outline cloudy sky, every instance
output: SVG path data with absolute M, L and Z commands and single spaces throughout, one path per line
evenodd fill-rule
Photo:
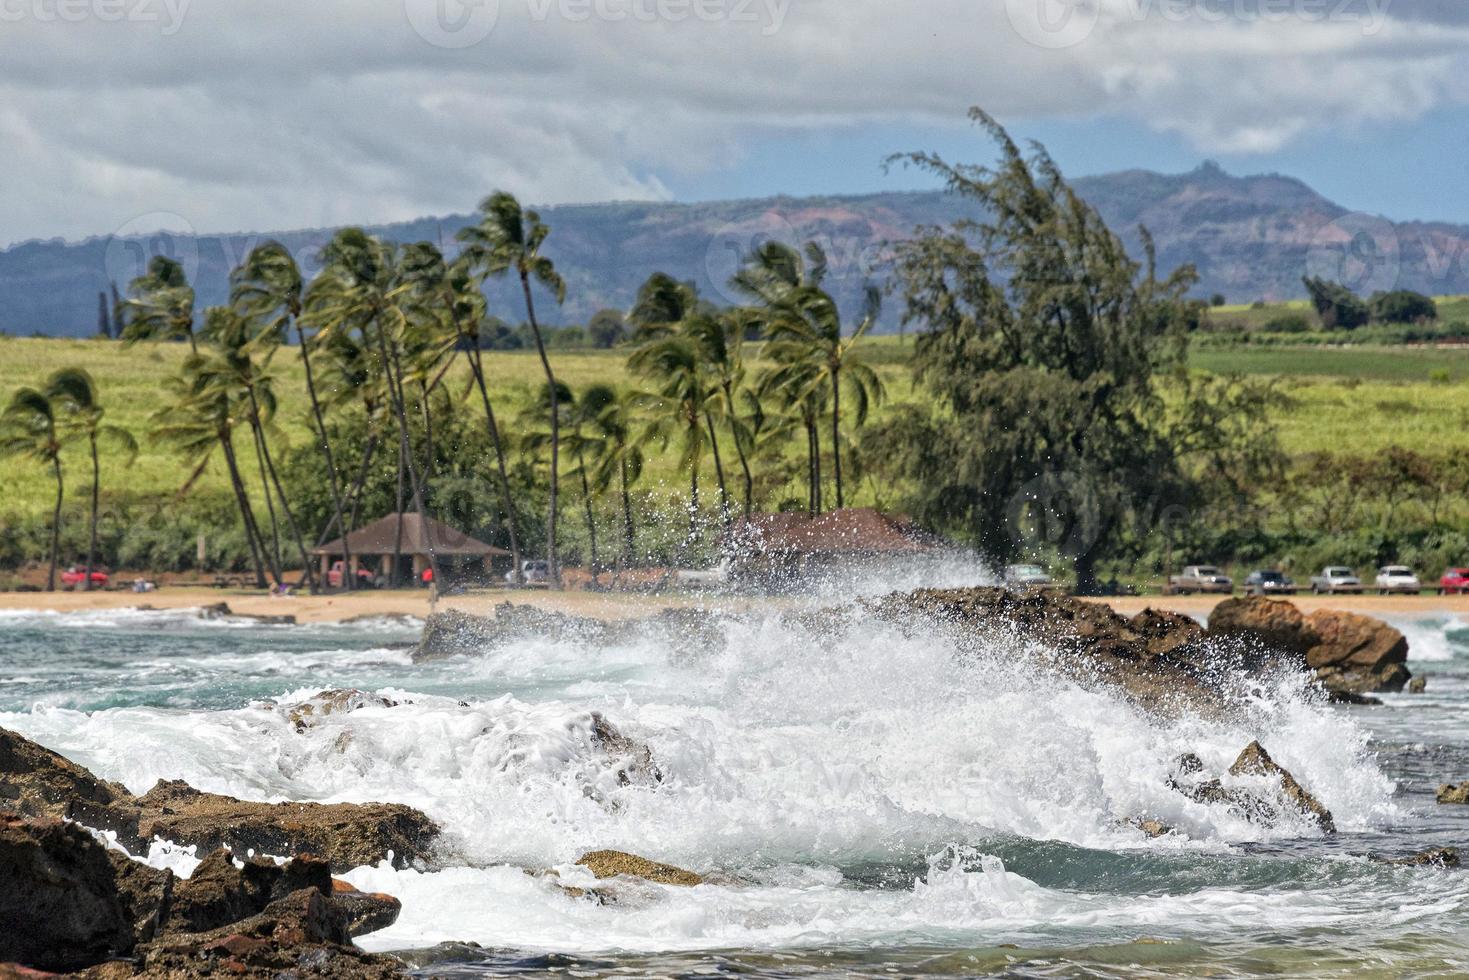
M 1209 156 L 1235 172 L 1293 173 L 1347 206 L 1403 218 L 1469 218 L 1469 2 L 1448 0 L 310 0 L 0 0 L 0 243 L 177 226 L 203 231 L 260 230 L 396 219 L 468 209 L 491 188 L 505 187 L 539 204 L 638 198 L 679 200 L 916 186 L 914 174 L 883 174 L 880 159 L 895 150 L 930 149 L 973 161 L 986 152 L 962 117 L 967 106 L 982 104 L 1021 134 L 1042 139 L 1072 175 L 1135 167 L 1184 171 Z

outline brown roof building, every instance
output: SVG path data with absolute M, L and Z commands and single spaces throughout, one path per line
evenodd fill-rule
M 412 576 L 413 581 L 419 581 L 430 564 L 429 557 L 431 550 L 445 575 L 458 575 L 475 570 L 488 574 L 492 558 L 510 556 L 508 551 L 475 539 L 441 522 L 417 513 L 404 513 L 385 517 L 351 532 L 344 542 L 350 549 L 354 574 L 361 576 L 379 575 L 391 579 L 393 554 L 401 553 L 405 564 L 399 570 L 399 579 Z M 343 558 L 345 551 L 343 538 L 339 538 L 314 549 L 311 553 L 320 557 L 322 578 L 326 580 L 331 560 Z

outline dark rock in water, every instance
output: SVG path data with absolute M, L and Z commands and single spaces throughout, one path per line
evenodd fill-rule
M 1360 706 L 1380 706 L 1384 703 L 1380 698 L 1344 690 L 1327 691 L 1327 699 L 1330 703 Z
M 0 805 L 28 816 L 74 819 L 88 826 L 116 832 L 121 843 L 136 850 L 156 836 L 206 851 L 222 848 L 285 856 L 307 852 L 321 855 L 341 870 L 384 860 L 391 851 L 396 867 L 425 862 L 440 828 L 419 810 L 399 804 L 257 803 L 198 791 L 180 781 L 161 781 L 141 797 L 133 797 L 124 787 L 98 779 L 89 771 L 15 733 L 0 729 Z
M 285 709 L 288 718 L 299 732 L 306 731 L 324 716 L 345 714 L 366 707 L 396 707 L 400 703 L 382 696 L 353 689 L 321 691 L 308 699 Z
M 301 888 L 314 888 L 324 894 L 331 894 L 331 873 L 323 861 L 309 856 L 296 859 L 283 866 L 258 858 L 244 861 L 242 867 L 237 867 L 229 850 L 217 850 L 206 855 L 192 875 L 176 885 L 166 924 L 168 933 L 197 933 L 211 931 L 261 913 L 271 902 Z
M 1314 671 L 1321 686 L 1331 695 L 1344 697 L 1344 703 L 1360 703 L 1350 699 L 1353 695 L 1402 690 L 1411 677 L 1406 665 L 1409 649 L 1404 634 L 1379 620 L 1353 613 L 1322 609 L 1306 617 L 1291 602 L 1253 596 L 1226 600 L 1217 605 L 1209 618 L 1209 635 L 1213 637 L 1243 636 L 1260 641 L 1264 647 L 1285 654 L 1289 664 Z
M 1399 858 L 1371 857 L 1378 863 L 1402 866 L 1448 868 L 1460 868 L 1461 858 L 1458 847 L 1444 847 L 1426 850 L 1406 857 Z
M 1140 830 L 1150 838 L 1157 838 L 1165 836 L 1173 832 L 1173 828 L 1156 819 L 1146 818 L 1140 818 L 1132 820 L 1132 825 Z
M 10 813 L 0 815 L 0 962 L 10 961 L 45 970 L 72 971 L 131 951 L 135 944 L 133 925 L 114 885 L 113 867 L 104 847 L 80 827 L 52 819 L 30 820 Z
M 559 637 L 595 646 L 605 646 L 636 639 L 645 639 L 666 643 L 680 655 L 688 655 L 691 650 L 704 649 L 723 643 L 718 624 L 722 617 L 699 609 L 665 609 L 647 618 L 606 621 L 505 602 L 496 606 L 493 618 L 451 610 L 435 614 L 426 619 L 423 634 L 413 656 L 416 663 L 484 652 L 506 643 L 537 637 Z
M 656 862 L 624 852 L 612 850 L 600 850 L 583 854 L 576 863 L 589 869 L 598 879 L 626 875 L 661 884 L 681 886 L 693 886 L 703 883 L 700 875 L 674 866 Z
M 388 927 L 396 921 L 401 911 L 401 902 L 395 897 L 382 893 L 365 893 L 341 879 L 331 879 L 331 893 L 335 902 L 346 913 L 348 933 L 354 937 L 368 934 Z
M 1410 694 L 1422 694 L 1426 692 L 1427 686 L 1427 677 L 1420 676 L 1412 679 L 1409 684 L 1407 689 Z
M 592 740 L 610 757 L 624 764 L 617 774 L 619 782 L 623 785 L 649 785 L 662 782 L 663 775 L 653 758 L 651 750 L 648 746 L 625 735 L 598 712 L 592 712 Z
M 1282 792 L 1288 800 L 1303 812 L 1313 817 L 1326 833 L 1335 833 L 1334 820 L 1330 811 L 1298 783 L 1293 775 L 1273 761 L 1263 746 L 1257 741 L 1253 741 L 1241 753 L 1229 771 L 1233 775 L 1259 775 L 1271 777 L 1278 781 Z
M 485 960 L 490 951 L 474 942 L 445 942 L 431 947 L 397 951 L 387 954 L 400 962 L 409 969 L 420 970 L 439 964 L 448 963 L 471 963 Z
M 0 729 L 0 808 L 12 810 L 26 816 L 75 819 L 91 824 L 87 817 L 132 798 L 124 786 L 99 779 L 86 769 L 11 731 Z
M 137 813 L 135 837 L 150 841 L 154 836 L 206 850 L 227 849 L 285 856 L 306 852 L 323 856 L 334 868 L 346 869 L 385 860 L 391 851 L 394 867 L 404 867 L 427 860 L 430 847 L 439 833 L 438 825 L 418 810 L 399 804 L 256 803 L 198 791 L 180 781 L 161 781 L 134 802 Z
M 1129 623 L 1130 629 L 1145 641 L 1150 655 L 1156 657 L 1165 656 L 1179 652 L 1201 641 L 1204 635 L 1204 628 L 1191 617 L 1177 613 L 1149 608 L 1133 617 Z
M 272 615 L 246 614 L 234 612 L 226 602 L 219 602 L 196 608 L 196 614 L 199 618 L 207 620 L 217 620 L 227 618 L 249 621 L 262 625 L 297 625 L 296 616 L 292 614 Z
M 1439 804 L 1451 804 L 1456 805 L 1469 804 L 1469 781 L 1457 785 L 1451 784 L 1442 784 L 1437 788 L 1436 799 Z

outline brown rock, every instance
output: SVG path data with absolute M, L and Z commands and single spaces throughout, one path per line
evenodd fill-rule
M 1420 676 L 1412 679 L 1409 684 L 1407 689 L 1410 694 L 1422 694 L 1426 692 L 1427 686 L 1427 678 Z
M 1241 753 L 1229 770 L 1232 775 L 1256 775 L 1271 776 L 1278 780 L 1281 789 L 1286 798 L 1303 812 L 1315 818 L 1325 832 L 1335 833 L 1334 820 L 1329 810 L 1299 784 L 1291 774 L 1273 761 L 1263 746 L 1257 741 L 1253 741 Z
M 155 836 L 204 850 L 227 849 L 277 855 L 293 855 L 307 852 L 323 856 L 334 868 L 345 869 L 381 861 L 391 852 L 394 866 L 403 867 L 425 860 L 439 829 L 435 823 L 416 809 L 398 804 L 254 803 L 198 791 L 180 781 L 161 781 L 134 802 L 138 810 L 137 836 L 146 841 Z
M 1307 663 L 1314 668 L 1333 666 L 1379 673 L 1392 665 L 1406 662 L 1409 650 L 1407 641 L 1401 632 L 1379 620 L 1353 613 L 1320 609 L 1309 617 L 1310 626 L 1319 639 L 1307 652 Z
M 401 902 L 395 897 L 382 893 L 364 893 L 344 880 L 332 879 L 332 893 L 335 903 L 346 913 L 348 933 L 355 938 L 390 926 L 396 921 L 401 911 Z
M 652 861 L 629 853 L 612 850 L 599 850 L 584 854 L 576 863 L 589 869 L 598 879 L 624 875 L 639 878 L 661 884 L 684 886 L 696 886 L 704 880 L 700 875 L 677 867 Z
M 1204 628 L 1191 617 L 1173 612 L 1148 608 L 1130 620 L 1130 627 L 1146 644 L 1149 654 L 1153 656 L 1165 656 L 1173 654 L 1202 640 L 1204 636 Z
M 1247 597 L 1227 599 L 1216 605 L 1209 618 L 1209 633 L 1213 636 L 1245 635 L 1257 639 L 1267 647 L 1287 654 L 1304 662 L 1308 651 L 1319 641 L 1311 625 L 1297 607 L 1288 601 L 1271 599 L 1260 596 Z
M 140 943 L 150 941 L 160 930 L 170 909 L 177 880 L 170 870 L 152 868 L 116 850 L 108 849 L 106 853 L 112 867 L 114 885 L 126 918 L 131 924 L 136 941 Z
M 1149 837 L 1155 839 L 1173 832 L 1173 828 L 1156 819 L 1146 818 L 1140 818 L 1132 821 L 1133 825 Z
M 374 694 L 353 689 L 323 691 L 302 702 L 285 709 L 287 716 L 298 732 L 304 731 L 326 716 L 344 714 L 369 706 L 390 708 L 398 706 L 399 702 Z
M 1403 866 L 1449 868 L 1457 868 L 1461 866 L 1461 857 L 1458 847 L 1445 847 L 1426 850 L 1406 857 L 1390 859 L 1386 858 L 1372 858 L 1379 863 Z
M 0 807 L 31 817 L 68 818 L 87 822 L 86 817 L 131 798 L 125 787 L 99 779 L 86 769 L 10 730 L 0 729 Z
M 113 882 L 113 868 L 104 847 L 82 828 L 51 819 L 31 820 L 12 814 L 0 815 L 0 929 L 0 962 L 15 962 L 43 970 L 72 971 L 131 951 L 136 944 L 131 923 Z
M 1443 784 L 1438 787 L 1436 794 L 1436 799 L 1439 804 L 1451 804 L 1456 805 L 1469 804 L 1469 781 L 1457 785 L 1451 784 Z

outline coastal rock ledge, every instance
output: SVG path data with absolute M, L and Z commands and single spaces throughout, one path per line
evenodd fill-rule
M 397 803 L 259 803 L 198 791 L 182 781 L 161 781 L 146 793 L 136 797 L 119 784 L 101 780 L 86 769 L 13 732 L 0 728 L 0 808 L 26 817 L 74 820 L 94 829 L 116 832 L 119 843 L 135 852 L 157 837 L 198 848 L 201 853 L 221 848 L 284 856 L 306 853 L 322 856 L 334 868 L 345 869 L 390 860 L 396 868 L 426 864 L 441 828 L 421 811 Z

